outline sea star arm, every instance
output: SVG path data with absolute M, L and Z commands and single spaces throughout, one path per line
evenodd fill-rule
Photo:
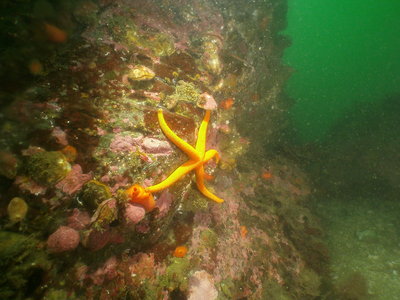
M 203 156 L 205 152 L 206 142 L 207 129 L 210 117 L 210 111 L 208 110 L 206 110 L 206 112 L 202 122 L 199 128 L 197 141 L 196 142 L 196 150 L 201 154 L 199 155 Z
M 201 162 L 202 161 L 197 161 L 189 160 L 183 164 L 170 174 L 166 179 L 159 183 L 155 185 L 146 188 L 145 190 L 150 193 L 152 193 L 157 192 L 166 188 L 170 186 L 180 179 L 182 177 L 197 167 Z
M 162 130 L 169 140 L 171 141 L 179 148 L 188 155 L 191 160 L 199 160 L 201 159 L 200 155 L 197 150 L 185 141 L 183 140 L 172 131 L 167 124 L 165 120 L 163 114 L 163 110 L 159 109 L 157 114 L 159 123 Z
M 208 150 L 205 154 L 203 159 L 203 163 L 207 162 L 211 159 L 215 157 L 216 163 L 218 163 L 220 159 L 220 156 L 217 150 L 213 149 Z
M 204 183 L 204 170 L 203 165 L 202 165 L 195 169 L 196 175 L 196 183 L 197 187 L 202 194 L 212 200 L 218 203 L 220 203 L 224 202 L 224 200 L 218 197 L 209 191 L 206 187 Z
M 215 158 L 217 165 L 220 159 L 219 153 L 214 149 L 211 149 L 206 152 L 204 157 L 203 160 L 203 165 L 211 159 L 215 157 Z M 214 178 L 213 175 L 207 174 L 209 173 L 204 172 L 204 179 L 206 180 L 210 180 Z
M 183 164 L 174 171 L 164 180 L 158 184 L 145 188 L 138 185 L 134 185 L 125 192 L 132 202 L 141 204 L 145 207 L 146 211 L 150 211 L 154 208 L 155 204 L 152 194 L 169 187 L 189 172 L 195 169 L 197 187 L 202 194 L 212 200 L 219 203 L 225 201 L 212 193 L 205 187 L 204 180 L 213 177 L 205 173 L 203 164 L 215 157 L 217 164 L 220 158 L 219 154 L 215 149 L 211 149 L 205 152 L 206 144 L 206 136 L 208 124 L 210 117 L 210 111 L 206 111 L 204 118 L 199 128 L 198 135 L 195 148 L 177 136 L 169 127 L 165 121 L 162 110 L 158 110 L 158 118 L 160 126 L 165 135 L 179 148 L 189 156 L 190 160 Z

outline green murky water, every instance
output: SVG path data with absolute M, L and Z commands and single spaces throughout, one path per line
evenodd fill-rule
M 288 81 L 287 90 L 290 95 L 296 98 L 296 102 L 291 111 L 292 117 L 299 134 L 302 139 L 309 141 L 324 137 L 335 121 L 356 103 L 362 103 L 375 101 L 392 94 L 399 92 L 400 74 L 400 41 L 399 37 L 400 20 L 398 16 L 400 9 L 400 2 L 393 0 L 381 2 L 371 0 L 339 1 L 324 1 L 312 0 L 305 3 L 293 0 L 289 2 L 287 34 L 291 36 L 292 44 L 285 52 L 284 60 L 296 70 Z
M 313 149 L 303 165 L 309 170 L 321 189 L 315 200 L 314 211 L 320 216 L 326 232 L 326 238 L 331 255 L 331 271 L 332 281 L 348 293 L 349 299 L 373 299 L 392 300 L 399 299 L 400 292 L 399 259 L 400 240 L 399 219 L 400 211 L 398 193 L 400 184 L 399 161 L 400 140 L 398 136 L 400 105 L 400 20 L 398 16 L 400 11 L 400 1 L 318 1 L 289 1 L 288 27 L 285 32 L 291 36 L 293 44 L 286 50 L 284 60 L 296 70 L 286 85 L 286 92 L 295 100 L 290 112 L 293 126 L 299 143 Z

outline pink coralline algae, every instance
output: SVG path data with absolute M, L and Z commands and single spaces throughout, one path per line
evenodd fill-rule
M 218 106 L 213 96 L 205 92 L 200 95 L 200 99 L 198 103 L 198 106 L 206 110 L 213 110 L 217 109 Z
M 83 175 L 81 166 L 77 164 L 75 164 L 65 178 L 56 184 L 56 187 L 61 190 L 65 193 L 71 195 L 80 190 L 83 185 L 84 184 L 88 181 L 91 180 L 92 176 L 91 174 L 84 174 Z
M 61 145 L 64 146 L 68 145 L 68 142 L 66 133 L 59 127 L 56 127 L 52 130 L 51 135 L 51 136 L 55 138 L 56 142 Z
M 158 102 L 159 101 L 161 100 L 161 97 L 159 93 L 157 92 L 151 92 L 145 91 L 144 93 L 144 97 L 145 96 L 148 98 Z
M 145 214 L 145 210 L 142 206 L 136 205 L 129 203 L 127 203 L 125 207 L 125 218 L 128 224 L 136 224 L 138 223 L 144 218 Z
M 72 228 L 77 230 L 81 230 L 87 227 L 90 223 L 91 218 L 87 212 L 81 211 L 79 209 L 75 208 L 72 213 L 72 215 L 68 217 L 68 226 Z
M 146 278 L 148 279 L 153 277 L 155 268 L 156 268 L 155 259 L 154 253 L 149 253 L 149 254 L 141 252 L 139 252 L 133 256 L 127 261 L 125 265 L 128 269 L 130 274 L 140 274 L 141 278 Z
M 129 178 L 122 175 L 118 175 L 112 176 L 108 174 L 106 174 L 100 178 L 100 181 L 109 185 L 112 193 L 115 193 L 118 189 L 122 187 L 126 187 L 129 184 L 130 180 Z M 118 171 L 118 167 L 114 166 L 110 166 L 109 168 L 111 172 L 113 172 Z
M 121 175 L 116 175 L 111 178 L 114 183 L 115 181 L 115 183 L 111 188 L 111 192 L 114 193 L 120 188 L 122 187 L 126 187 L 127 186 L 129 182 L 129 178 L 125 177 Z
M 112 256 L 105 262 L 103 266 L 96 270 L 93 274 L 89 275 L 95 285 L 99 285 L 103 284 L 104 280 L 110 280 L 114 278 L 118 275 L 117 270 L 118 261 L 117 260 L 115 256 Z
M 245 201 L 238 195 L 232 187 L 224 190 L 220 195 L 225 199 L 230 199 L 221 206 L 215 206 L 211 208 L 211 216 L 209 213 L 207 218 L 211 217 L 212 221 L 205 222 L 205 216 L 196 216 L 194 220 L 195 225 L 193 232 L 192 242 L 195 245 L 203 230 L 202 226 L 207 226 L 207 224 L 217 224 L 217 226 L 223 226 L 228 234 L 223 239 L 219 239 L 216 248 L 216 259 L 207 258 L 205 254 L 200 252 L 198 255 L 204 257 L 202 264 L 204 268 L 213 268 L 213 276 L 215 281 L 219 281 L 228 276 L 233 279 L 239 279 L 250 267 L 249 261 L 252 249 L 249 245 L 249 239 L 244 239 L 240 237 L 240 228 L 241 224 L 239 221 L 240 203 Z
M 124 238 L 118 232 L 114 231 L 111 229 L 106 229 L 101 231 L 92 229 L 88 234 L 83 240 L 82 244 L 87 248 L 92 251 L 97 251 L 103 248 L 108 244 L 110 243 L 119 244 L 124 242 Z
M 168 212 L 170 207 L 173 200 L 173 194 L 171 193 L 167 190 L 166 190 L 162 192 L 160 196 L 157 200 L 156 207 L 160 208 L 159 209 L 159 212 L 158 217 L 164 217 L 167 213 Z
M 82 244 L 87 248 L 92 251 L 96 251 L 101 249 L 107 245 L 109 243 L 110 239 L 111 233 L 109 230 L 101 231 L 95 230 L 91 230 L 86 238 L 83 239 L 83 243 Z
M 103 129 L 99 127 L 96 127 L 97 133 L 99 136 L 103 136 L 104 135 L 108 133 Z
M 47 243 L 47 247 L 50 253 L 57 253 L 74 250 L 78 246 L 80 241 L 80 237 L 79 232 L 74 229 L 67 226 L 60 226 L 57 230 L 48 237 Z
M 144 187 L 148 187 L 154 184 L 154 179 L 152 178 L 146 178 L 145 180 L 144 178 L 143 185 Z
M 141 135 L 137 137 L 129 136 L 131 135 L 116 134 L 110 145 L 110 149 L 111 151 L 116 153 L 121 152 L 128 152 L 135 151 L 139 145 L 143 138 L 143 136 Z
M 142 141 L 142 146 L 146 153 L 149 153 L 157 155 L 169 155 L 173 152 L 172 148 L 168 142 L 166 141 L 159 140 L 154 138 L 147 137 Z
M 112 129 L 113 133 L 121 133 L 123 131 L 122 128 L 118 127 L 116 127 Z
M 14 182 L 15 185 L 19 186 L 20 189 L 30 192 L 32 194 L 37 195 L 41 195 L 46 193 L 47 188 L 38 184 L 28 177 L 22 176 L 17 176 Z
M 142 134 L 141 136 L 134 137 L 130 135 L 122 134 L 116 134 L 110 145 L 110 150 L 115 153 L 122 152 L 127 152 L 138 151 L 156 155 L 168 155 L 173 152 L 172 148 L 168 142 L 154 138 L 148 137 L 143 138 Z

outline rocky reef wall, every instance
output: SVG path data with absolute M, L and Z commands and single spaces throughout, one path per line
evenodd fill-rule
M 288 105 L 281 97 L 282 87 L 291 72 L 281 63 L 281 55 L 289 41 L 278 33 L 285 25 L 286 0 L 252 1 L 127 1 L 51 1 L 22 1 L 20 6 L 9 1 L 3 4 L 5 26 L 10 30 L 0 38 L 8 45 L 0 54 L 5 65 L 0 74 L 2 89 L 0 173 L 1 229 L 0 242 L 2 267 L 5 273 L 0 285 L 1 299 L 313 299 L 321 295 L 321 275 L 326 272 L 327 252 L 320 240 L 321 232 L 317 223 L 305 206 L 312 188 L 304 173 L 291 162 L 273 151 L 285 122 L 283 114 Z M 160 108 L 172 132 L 192 145 L 204 137 L 205 148 L 217 150 L 221 159 L 204 165 L 206 174 L 186 175 L 170 187 L 154 193 L 155 205 L 133 200 L 128 192 L 134 183 L 149 190 L 186 162 L 191 163 L 185 151 L 160 129 Z M 207 179 L 206 186 L 225 202 L 216 203 L 198 192 L 199 177 Z M 202 134 L 201 126 L 206 123 L 205 111 L 212 112 L 207 135 Z M 195 153 L 205 153 L 197 144 Z

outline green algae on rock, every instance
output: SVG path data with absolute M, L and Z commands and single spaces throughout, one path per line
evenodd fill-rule
M 55 184 L 61 180 L 71 171 L 71 167 L 66 158 L 61 152 L 57 151 L 42 151 L 44 152 L 39 152 L 32 155 L 27 158 L 25 166 L 25 169 L 29 177 L 38 183 L 48 186 Z
M 30 288 L 32 292 L 40 287 L 41 277 L 50 269 L 51 265 L 45 252 L 39 249 L 39 242 L 34 238 L 15 233 L 3 231 L 0 231 L 0 269 L 6 271 L 0 279 L 0 299 L 27 299 L 25 294 L 28 282 L 33 274 L 37 274 L 34 282 L 29 282 L 31 284 Z
M 5 176 L 5 177 L 10 179 L 14 179 L 17 173 L 18 168 L 20 163 L 16 156 L 10 152 L 2 151 L 0 151 L 0 175 Z
M 43 298 L 43 300 L 72 300 L 77 299 L 73 292 L 72 294 L 68 291 L 60 289 L 49 289 L 46 293 Z
M 153 35 L 146 35 L 140 34 L 136 28 L 132 28 L 127 31 L 126 35 L 126 39 L 140 48 L 144 48 L 149 49 L 156 56 L 168 56 L 172 55 L 175 51 L 174 42 L 172 38 L 168 35 L 163 33 L 157 33 Z
M 92 217 L 94 221 L 93 225 L 96 230 L 101 230 L 105 228 L 118 218 L 118 211 L 117 200 L 112 198 L 104 201 L 99 205 L 96 211 Z
M 168 109 L 172 109 L 173 108 L 181 101 L 195 104 L 199 101 L 200 95 L 200 90 L 192 83 L 187 82 L 182 80 L 178 81 L 177 85 L 173 94 L 166 97 L 164 101 L 164 103 Z
M 196 190 L 192 190 L 189 192 L 190 194 L 191 201 L 184 201 L 183 203 L 183 207 L 185 211 L 189 211 L 193 212 L 200 211 L 205 211 L 207 210 L 209 206 L 209 202 L 201 193 Z
M 23 199 L 19 197 L 14 197 L 9 203 L 7 207 L 7 211 L 9 218 L 12 223 L 16 223 L 22 221 L 25 217 L 28 211 L 28 206 L 24 199 Z
M 110 188 L 106 185 L 96 180 L 91 180 L 83 186 L 82 190 L 79 195 L 79 198 L 82 204 L 87 208 L 91 210 L 95 210 L 102 202 L 110 198 L 111 198 L 111 193 Z
M 206 70 L 207 70 L 213 74 L 217 75 L 221 73 L 222 69 L 222 64 L 219 57 L 219 53 L 221 44 L 221 40 L 212 35 L 208 35 L 202 38 L 202 47 L 204 52 L 201 58 L 201 62 Z
M 130 69 L 127 75 L 128 78 L 135 81 L 144 81 L 153 79 L 155 77 L 155 73 L 149 68 L 145 66 L 141 65 L 136 65 Z
M 166 269 L 165 274 L 161 276 L 160 284 L 170 290 L 173 290 L 177 288 L 181 290 L 186 290 L 188 283 L 188 273 L 190 269 L 190 261 L 187 257 L 182 258 L 172 257 L 169 259 L 169 263 Z

